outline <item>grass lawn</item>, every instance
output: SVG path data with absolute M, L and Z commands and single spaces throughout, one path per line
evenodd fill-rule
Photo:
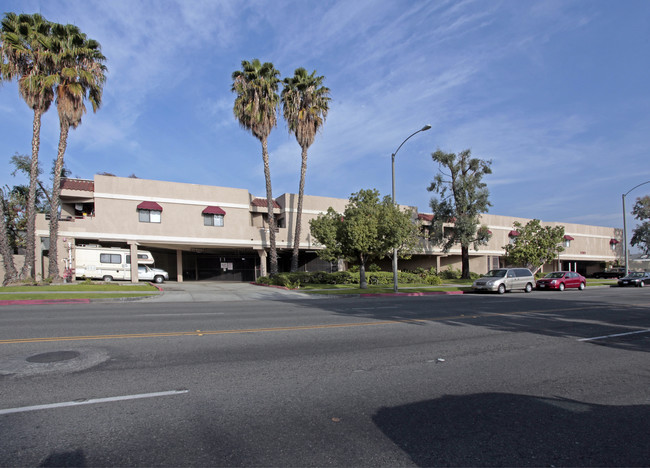
M 124 291 L 129 292 L 139 291 L 150 292 L 154 292 L 158 289 L 149 284 L 133 284 L 128 283 L 124 284 L 116 283 L 78 283 L 74 284 L 47 285 L 27 286 L 12 286 L 0 288 L 0 293 L 16 292 L 20 293 L 43 292 L 69 292 L 73 291 L 96 292 L 100 291 L 111 292 L 120 292 Z
M 144 297 L 154 294 L 140 293 L 91 293 L 22 293 L 16 293 L 0 294 L 0 301 L 33 300 L 48 300 L 79 299 L 110 299 L 136 297 Z
M 587 278 L 587 282 L 586 283 L 587 287 L 592 286 L 613 286 L 617 285 L 617 280 L 615 279 L 595 279 Z
M 0 301 L 9 300 L 41 300 L 64 299 L 107 299 L 137 297 L 141 297 L 158 293 L 158 289 L 150 284 L 110 283 L 78 283 L 74 284 L 47 285 L 29 286 L 13 286 L 0 288 Z

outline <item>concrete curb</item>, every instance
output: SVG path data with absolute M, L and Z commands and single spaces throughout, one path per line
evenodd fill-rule
M 254 286 L 268 287 L 270 288 L 281 289 L 289 291 L 295 291 L 293 290 L 283 286 L 274 285 L 270 285 L 259 283 L 251 282 L 248 284 L 250 284 Z
M 55 304 L 59 304 L 86 303 L 90 303 L 92 299 L 26 299 L 24 300 L 0 300 L 0 305 L 34 305 Z
M 407 293 L 409 292 L 401 293 L 363 293 L 358 296 L 362 297 L 372 297 L 395 296 L 417 296 L 440 295 L 461 295 L 466 293 L 463 291 L 432 291 L 430 292 L 415 292 Z

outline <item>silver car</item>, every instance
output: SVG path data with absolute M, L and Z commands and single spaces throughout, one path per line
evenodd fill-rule
M 507 291 L 518 290 L 523 290 L 528 293 L 532 291 L 535 280 L 531 271 L 526 268 L 504 268 L 491 270 L 485 275 L 474 282 L 472 287 L 474 291 L 486 291 L 497 292 L 501 295 Z

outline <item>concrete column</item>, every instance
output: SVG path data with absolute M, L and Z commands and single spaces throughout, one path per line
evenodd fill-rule
M 436 267 L 436 273 L 440 273 L 440 257 L 439 255 L 435 255 Z
M 267 274 L 266 264 L 267 262 L 267 254 L 266 250 L 261 249 L 263 250 L 257 250 L 257 252 L 260 258 L 260 275 L 262 276 L 266 276 Z
M 183 256 L 182 249 L 181 251 L 180 249 L 176 251 L 176 259 L 177 275 L 177 279 L 178 283 L 183 282 L 183 271 L 182 267 L 183 263 Z
M 139 280 L 138 275 L 138 258 L 137 253 L 138 251 L 137 246 L 137 242 L 131 241 L 128 242 L 130 249 L 131 262 L 130 266 L 131 278 L 131 283 L 138 283 Z

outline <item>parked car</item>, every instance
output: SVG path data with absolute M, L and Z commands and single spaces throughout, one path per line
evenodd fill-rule
M 646 285 L 650 285 L 650 272 L 629 272 L 628 275 L 618 280 L 618 286 L 622 287 L 625 286 L 633 286 L 642 287 Z
M 616 267 L 608 270 L 593 273 L 591 276 L 598 279 L 616 279 L 625 276 L 625 269 Z
M 161 283 L 165 280 L 168 280 L 169 278 L 168 272 L 164 270 L 156 268 L 152 268 L 146 265 L 138 265 L 138 279 L 146 281 L 152 281 L 156 283 Z
M 552 289 L 562 291 L 567 288 L 576 288 L 582 291 L 586 286 L 586 278 L 576 272 L 566 271 L 557 271 L 548 274 L 542 278 L 538 279 L 535 287 L 539 290 Z
M 532 291 L 535 281 L 533 274 L 528 268 L 503 268 L 491 270 L 484 276 L 474 281 L 472 287 L 474 291 L 488 291 L 497 292 L 501 294 L 511 290 L 520 289 L 528 293 Z

